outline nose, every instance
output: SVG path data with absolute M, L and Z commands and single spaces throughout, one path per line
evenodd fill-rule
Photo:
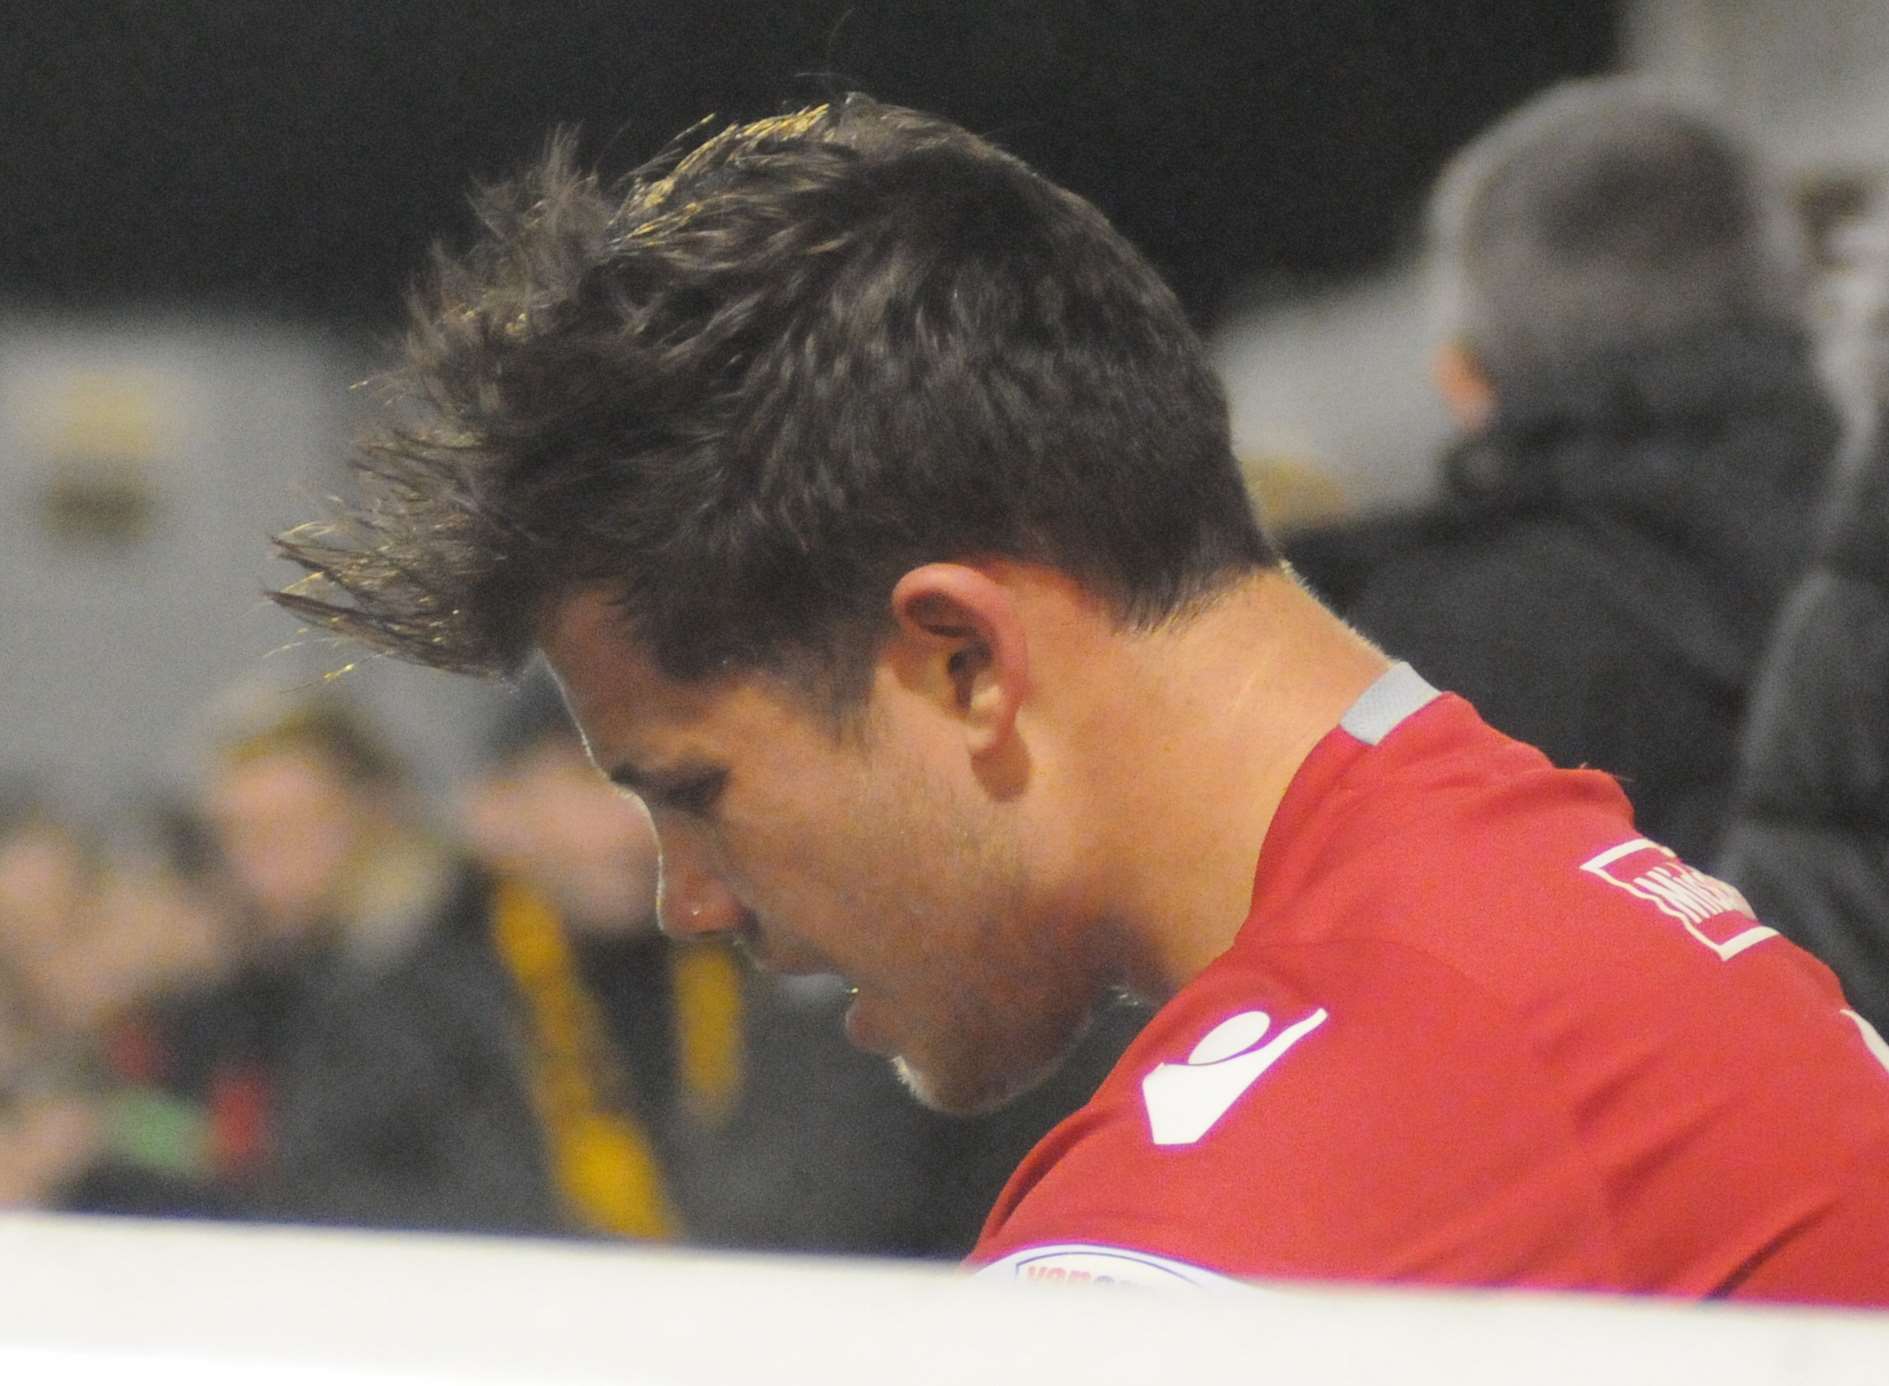
M 738 931 L 746 917 L 745 908 L 700 852 L 687 843 L 686 834 L 664 835 L 659 851 L 658 897 L 658 920 L 664 933 L 680 941 L 690 941 Z

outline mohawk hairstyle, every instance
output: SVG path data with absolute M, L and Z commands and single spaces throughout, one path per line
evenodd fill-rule
M 611 190 L 577 167 L 571 136 L 556 136 L 535 170 L 478 198 L 481 238 L 462 258 L 437 253 L 429 284 L 413 296 L 404 365 L 386 378 L 390 418 L 356 452 L 361 498 L 351 514 L 278 537 L 277 550 L 309 574 L 274 599 L 311 622 L 415 662 L 463 672 L 509 673 L 524 661 L 548 602 L 593 583 L 616 595 L 630 633 L 672 678 L 763 668 L 813 676 L 841 706 L 855 698 L 889 619 L 889 593 L 902 573 L 927 561 L 999 556 L 1056 566 L 1091 588 L 1126 624 L 1154 624 L 1276 555 L 1254 518 L 1229 447 L 1224 400 L 1173 294 L 1096 210 L 981 140 L 942 120 L 856 97 L 723 130 L 689 150 L 679 144 Z

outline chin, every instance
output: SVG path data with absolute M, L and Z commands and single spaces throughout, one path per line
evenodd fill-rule
M 901 1082 L 920 1104 L 932 1110 L 954 1117 L 977 1117 L 997 1111 L 1047 1081 L 1059 1069 L 1083 1032 L 1080 1028 L 1046 1058 L 1028 1067 L 1016 1065 L 931 1064 L 900 1056 L 893 1059 L 893 1067 Z

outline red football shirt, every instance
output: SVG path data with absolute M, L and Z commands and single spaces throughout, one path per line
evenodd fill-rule
M 970 1259 L 988 1274 L 1067 1279 L 1336 1278 L 1889 1304 L 1889 1046 L 1851 1011 L 1826 968 L 1754 919 L 1737 893 L 1636 835 L 1625 796 L 1605 774 L 1564 770 L 1483 724 L 1468 705 L 1397 665 L 1307 757 L 1279 808 L 1259 858 L 1251 912 L 1232 947 L 1161 1008 L 1088 1105 L 1052 1131 L 1011 1177 Z

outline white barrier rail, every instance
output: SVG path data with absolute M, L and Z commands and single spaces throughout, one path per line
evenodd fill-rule
M 1263 1381 L 1303 1386 L 1442 1386 L 1656 1386 L 1701 1382 L 1716 1386 L 1875 1385 L 1889 1379 L 1889 1314 L 1730 1308 L 1573 1297 L 1264 1287 L 1218 1294 L 978 1283 L 946 1269 L 861 1261 L 811 1261 L 607 1247 L 9 1215 L 0 1218 L 0 1380 L 9 1383 L 126 1383 L 148 1386 L 428 1386 L 444 1383 L 630 1383 L 645 1386 L 764 1382 L 771 1386 L 928 1386 L 932 1383 L 1081 1383 L 1086 1386 Z

